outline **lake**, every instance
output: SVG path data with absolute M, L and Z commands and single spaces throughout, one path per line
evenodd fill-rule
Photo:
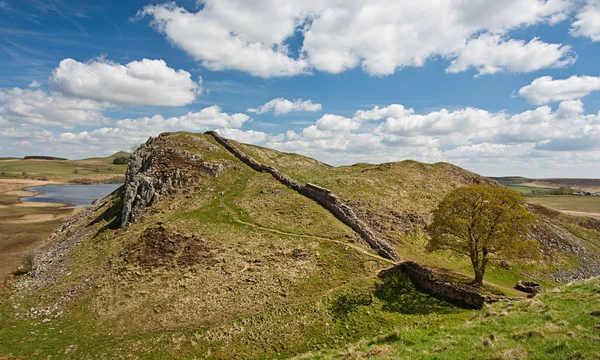
M 51 185 L 25 188 L 25 190 L 41 193 L 35 196 L 23 198 L 20 201 L 29 202 L 37 202 L 60 203 L 69 204 L 73 207 L 83 207 L 91 205 L 93 200 L 102 198 L 117 189 L 122 184 L 92 184 L 90 185 Z

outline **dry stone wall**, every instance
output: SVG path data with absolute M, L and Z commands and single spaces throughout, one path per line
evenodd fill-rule
M 213 136 L 215 140 L 223 146 L 235 156 L 256 171 L 269 173 L 277 180 L 283 184 L 295 190 L 301 194 L 315 201 L 328 210 L 336 217 L 355 231 L 373 248 L 377 250 L 381 256 L 394 260 L 399 260 L 400 256 L 396 252 L 386 241 L 376 236 L 366 223 L 356 216 L 353 210 L 329 190 L 312 184 L 302 184 L 290 178 L 271 166 L 260 163 L 240 150 L 227 139 L 224 138 L 214 131 L 210 131 L 205 134 Z
M 487 303 L 505 300 L 516 300 L 521 298 L 511 298 L 493 295 L 481 294 L 479 289 L 467 284 L 447 281 L 438 278 L 430 269 L 411 261 L 405 261 L 388 271 L 398 271 L 398 268 L 404 273 L 420 288 L 427 293 L 437 296 L 452 302 L 457 303 L 470 308 L 480 309 Z

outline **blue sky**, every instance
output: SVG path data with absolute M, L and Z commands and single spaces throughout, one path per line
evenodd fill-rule
M 332 164 L 393 161 L 412 159 L 428 162 L 447 161 L 486 175 L 562 176 L 599 177 L 600 155 L 600 3 L 596 0 L 512 0 L 500 3 L 490 0 L 424 1 L 419 7 L 408 1 L 274 1 L 138 1 L 0 0 L 0 133 L 0 156 L 47 154 L 76 158 L 103 155 L 133 146 L 163 131 L 205 131 L 211 128 L 238 140 L 308 155 Z

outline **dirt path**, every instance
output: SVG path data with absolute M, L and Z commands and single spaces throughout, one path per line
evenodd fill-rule
M 259 225 L 244 221 L 238 218 L 233 210 L 221 202 L 221 204 L 228 212 L 236 222 L 257 229 L 270 232 L 277 234 L 296 237 L 306 238 L 337 243 L 346 246 L 353 248 L 356 251 L 362 254 L 378 260 L 383 261 L 389 264 L 396 265 L 397 263 L 372 253 L 356 245 L 341 241 L 317 236 L 296 234 L 284 232 L 279 230 L 265 227 Z M 486 281 L 484 279 L 484 284 L 493 287 L 499 288 L 513 294 L 521 295 L 526 298 L 527 294 L 518 290 Z M 443 269 L 443 271 L 455 274 L 460 276 L 469 277 L 467 274 L 455 270 Z M 337 287 L 330 289 L 322 295 L 323 297 L 330 294 L 339 288 L 346 286 L 348 284 L 344 284 Z M 376 277 L 381 270 L 378 270 L 372 277 Z
M 259 225 L 244 221 L 238 218 L 234 211 L 221 200 L 221 205 L 237 223 L 252 227 L 257 229 L 282 235 L 311 239 L 336 243 L 344 246 L 349 247 L 362 254 L 378 260 L 383 261 L 390 264 L 397 264 L 393 261 L 388 259 L 372 253 L 356 245 L 346 242 L 318 236 L 297 234 L 289 233 L 285 232 L 275 229 L 264 227 Z

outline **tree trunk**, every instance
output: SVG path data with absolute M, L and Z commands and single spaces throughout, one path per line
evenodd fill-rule
M 473 281 L 472 280 L 471 285 L 479 287 L 482 286 L 483 282 L 484 273 L 484 269 L 476 268 L 475 269 L 475 277 Z
M 487 257 L 488 253 L 487 249 L 484 246 L 483 250 L 483 254 L 481 264 L 478 266 L 474 264 L 475 279 L 471 282 L 471 285 L 479 287 L 483 285 L 483 279 L 488 259 Z

